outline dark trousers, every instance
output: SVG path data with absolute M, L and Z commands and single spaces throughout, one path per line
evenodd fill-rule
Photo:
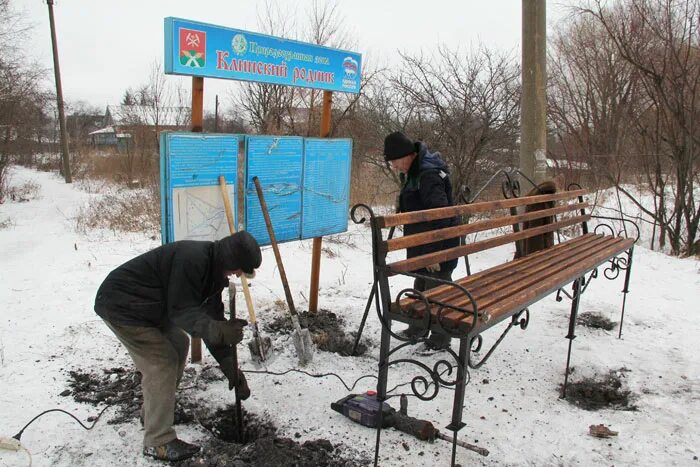
M 105 321 L 106 325 L 111 329 L 119 340 L 127 349 L 136 367 L 142 374 L 142 390 L 144 399 L 141 413 L 144 423 L 144 447 L 156 447 L 168 443 L 177 437 L 173 428 L 176 388 L 184 372 L 189 348 L 189 338 L 183 330 L 173 326 L 162 328 L 119 325 Z

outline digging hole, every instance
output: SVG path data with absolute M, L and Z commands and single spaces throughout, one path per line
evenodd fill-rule
M 345 331 L 344 320 L 328 310 L 322 309 L 317 312 L 313 313 L 305 311 L 299 313 L 299 318 L 300 326 L 309 330 L 312 336 L 312 340 L 319 350 L 336 353 L 342 356 L 350 356 L 352 352 L 356 336 L 356 332 L 346 333 Z M 288 312 L 278 317 L 266 327 L 271 331 L 277 333 L 289 334 L 294 330 Z M 358 345 L 356 355 L 363 355 L 367 350 L 367 345 L 361 341 Z
M 598 329 L 602 329 L 607 331 L 611 331 L 615 328 L 617 323 L 612 321 L 600 314 L 595 312 L 584 312 L 579 315 L 577 319 L 577 324 L 590 328 Z
M 567 387 L 566 398 L 569 402 L 585 410 L 594 411 L 607 408 L 609 409 L 634 411 L 638 408 L 630 402 L 635 398 L 629 390 L 624 390 L 621 378 L 630 370 L 624 369 L 613 370 L 607 375 L 600 377 L 585 378 L 576 382 L 570 382 Z
M 254 414 L 250 414 L 242 409 L 242 422 L 243 434 L 242 438 L 238 436 L 237 415 L 235 406 L 229 406 L 211 414 L 200 418 L 200 423 L 212 433 L 218 439 L 228 442 L 236 442 L 241 444 L 245 444 L 253 442 L 260 438 L 275 436 L 277 429 L 270 421 L 264 421 Z

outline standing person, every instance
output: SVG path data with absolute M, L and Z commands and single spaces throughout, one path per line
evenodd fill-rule
M 246 320 L 225 321 L 221 292 L 228 284 L 228 276 L 252 275 L 261 263 L 261 250 L 254 237 L 247 232 L 241 231 L 218 241 L 178 241 L 158 247 L 123 264 L 111 272 L 98 289 L 95 302 L 95 310 L 126 348 L 142 376 L 143 405 L 141 411 L 141 418 L 144 428 L 143 454 L 161 460 L 174 461 L 188 458 L 199 452 L 200 447 L 178 439 L 173 427 L 176 389 L 184 370 L 189 347 L 188 335 L 202 338 L 229 382 L 229 389 L 233 389 L 236 373 L 231 348 L 242 340 Z M 238 371 L 239 395 L 243 400 L 250 396 L 250 392 L 242 372 Z
M 449 169 L 438 152 L 431 153 L 423 142 L 419 141 L 414 142 L 401 132 L 395 132 L 386 136 L 384 143 L 385 160 L 398 172 L 402 183 L 399 199 L 399 212 L 407 212 L 453 206 L 452 188 L 449 176 Z M 451 280 L 453 271 L 457 264 L 457 258 L 441 263 L 434 264 L 413 272 L 437 279 Z M 404 225 L 404 235 L 410 235 L 440 228 L 458 225 L 458 218 L 451 218 Z M 406 249 L 408 258 L 459 246 L 459 237 L 449 239 Z M 450 338 L 447 334 L 437 331 L 433 331 L 426 342 L 427 347 L 434 349 L 444 349 L 450 346 Z M 415 278 L 414 285 L 415 290 L 424 291 L 441 284 L 429 279 Z M 403 333 L 408 337 L 417 337 L 423 334 L 424 330 L 416 326 L 410 325 Z

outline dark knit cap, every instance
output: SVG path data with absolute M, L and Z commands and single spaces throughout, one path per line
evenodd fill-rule
M 251 234 L 246 231 L 240 231 L 222 239 L 218 243 L 219 260 L 221 261 L 224 270 L 233 270 L 240 269 L 247 274 L 253 274 L 255 269 L 259 267 L 262 260 L 261 251 L 257 241 Z
M 416 152 L 414 142 L 401 132 L 397 131 L 386 136 L 384 143 L 384 156 L 387 161 L 399 159 L 408 155 Z

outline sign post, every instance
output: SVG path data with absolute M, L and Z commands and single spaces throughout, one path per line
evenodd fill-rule
M 322 237 L 317 237 L 313 239 L 312 260 L 310 287 L 309 312 L 318 312 L 318 299 L 320 272 L 320 265 L 322 245 Z M 323 104 L 320 128 L 320 138 L 326 138 L 330 135 L 331 119 L 332 97 L 332 91 L 323 91 Z

